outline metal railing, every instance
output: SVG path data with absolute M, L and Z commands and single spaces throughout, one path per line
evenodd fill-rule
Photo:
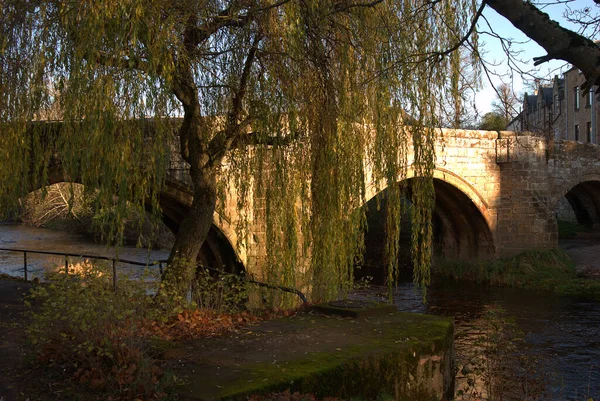
M 245 278 L 244 282 L 266 288 L 279 290 L 284 292 L 288 292 L 296 295 L 302 300 L 303 304 L 307 305 L 309 303 L 305 295 L 299 290 L 291 287 L 279 286 L 257 281 L 256 280 Z M 234 273 L 225 272 L 214 268 L 203 266 L 199 266 L 205 269 L 211 271 L 221 274 L 233 275 L 238 276 Z
M 162 275 L 163 270 L 163 264 L 167 262 L 164 260 L 153 261 L 148 263 L 144 263 L 130 260 L 104 256 L 73 253 L 69 253 L 49 251 L 45 251 L 16 248 L 0 248 L 0 251 L 13 252 L 23 252 L 23 276 L 25 281 L 28 281 L 28 265 L 27 254 L 38 254 L 58 256 L 65 256 L 65 273 L 69 274 L 69 257 L 75 258 L 100 260 L 104 260 L 112 262 L 112 274 L 113 288 L 116 289 L 117 285 L 117 272 L 116 265 L 118 262 L 138 266 L 150 267 L 158 265 Z
M 167 260 L 159 260 L 146 263 L 124 259 L 95 255 L 46 251 L 16 248 L 0 248 L 0 251 L 13 252 L 23 252 L 23 272 L 24 280 L 28 282 L 28 265 L 27 254 L 40 254 L 58 256 L 65 256 L 65 274 L 69 273 L 69 257 L 87 259 L 104 260 L 112 262 L 112 275 L 113 289 L 117 289 L 117 274 L 116 263 L 124 263 L 137 266 L 149 267 L 158 265 L 160 274 L 163 275 L 163 266 L 167 264 Z M 303 304 L 308 304 L 307 298 L 301 291 L 294 288 L 274 285 L 246 278 L 244 282 L 266 288 L 274 289 L 295 294 L 302 300 Z M 227 272 L 209 267 L 201 266 L 203 268 L 221 274 L 240 276 L 237 274 Z

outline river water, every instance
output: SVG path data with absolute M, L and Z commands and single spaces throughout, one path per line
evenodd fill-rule
M 455 321 L 457 366 L 457 399 L 464 400 L 486 399 L 503 400 L 600 400 L 600 303 L 573 297 L 560 297 L 523 290 L 448 282 L 431 285 L 427 294 L 427 303 L 423 303 L 421 293 L 410 283 L 401 284 L 394 292 L 394 301 L 400 310 L 452 317 Z M 146 262 L 168 258 L 168 250 L 151 251 L 132 247 L 123 247 L 116 251 L 74 234 L 14 224 L 0 224 L 0 248 L 21 248 L 80 254 L 99 255 Z M 39 256 L 28 253 L 29 276 L 43 277 L 44 271 L 64 267 L 64 258 Z M 0 272 L 22 277 L 23 253 L 0 252 Z M 358 292 L 354 296 L 387 299 L 387 288 L 373 286 Z M 119 274 L 126 272 L 137 276 L 140 269 L 120 265 Z
M 581 298 L 556 296 L 517 289 L 451 282 L 433 284 L 427 291 L 427 303 L 423 302 L 421 292 L 417 291 L 412 283 L 404 283 L 398 286 L 393 294 L 394 302 L 400 310 L 453 317 L 455 324 L 455 342 L 457 361 L 457 400 L 488 399 L 490 389 L 495 400 L 600 400 L 600 303 Z M 387 299 L 387 288 L 373 287 L 355 294 L 359 297 Z
M 71 233 L 27 226 L 19 224 L 0 224 L 0 248 L 25 249 L 66 253 L 73 255 L 85 255 L 102 256 L 145 263 L 168 259 L 169 250 L 151 250 L 126 246 L 116 249 L 92 242 L 89 238 Z M 53 256 L 27 253 L 28 279 L 35 277 L 43 279 L 46 272 L 65 268 L 65 258 L 61 256 Z M 0 251 L 0 273 L 23 277 L 24 258 L 22 252 L 14 252 Z M 124 274 L 135 277 L 143 274 L 143 268 L 123 263 L 117 263 L 117 274 Z M 85 260 L 70 255 L 69 263 L 72 267 Z

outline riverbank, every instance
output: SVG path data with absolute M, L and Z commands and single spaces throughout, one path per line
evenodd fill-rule
M 571 258 L 576 270 L 577 274 L 582 277 L 596 280 L 600 280 L 600 230 L 597 229 L 593 230 L 578 230 L 574 236 L 559 240 L 559 245 Z
M 401 397 L 419 400 L 440 399 L 452 396 L 454 383 L 453 322 L 447 318 L 412 313 L 392 312 L 354 319 L 323 315 L 310 311 L 300 311 L 289 316 L 255 322 L 252 326 L 234 324 L 217 334 L 209 332 L 197 338 L 160 338 L 137 332 L 137 342 L 145 342 L 150 347 L 155 365 L 151 370 L 158 377 L 151 379 L 160 391 L 145 390 L 150 397 L 136 395 L 136 387 L 142 383 L 129 381 L 142 366 L 134 364 L 119 364 L 117 360 L 112 370 L 117 376 L 118 386 L 111 392 L 100 386 L 110 378 L 100 375 L 98 370 L 77 369 L 69 365 L 82 358 L 72 354 L 57 358 L 50 364 L 44 359 L 55 351 L 43 347 L 44 352 L 34 355 L 25 341 L 28 321 L 25 317 L 24 295 L 35 285 L 20 280 L 0 280 L 0 360 L 4 361 L 0 369 L 0 400 L 23 400 L 120 399 L 175 400 L 246 399 L 251 395 L 264 394 L 291 389 L 314 397 L 337 396 L 346 399 L 362 396 L 364 400 Z M 214 316 L 211 321 L 231 320 L 231 315 Z M 178 324 L 191 319 L 184 313 Z M 52 347 L 61 347 L 55 342 L 46 344 Z M 126 331 L 119 331 L 119 336 L 126 335 Z M 168 376 L 168 385 L 162 380 Z
M 591 398 L 600 400 L 600 371 L 595 362 L 600 357 L 597 338 L 600 321 L 600 310 L 597 302 L 582 300 L 578 297 L 560 297 L 523 290 L 473 284 L 445 282 L 444 286 L 432 285 L 428 291 L 428 302 L 423 305 L 421 295 L 411 284 L 402 285 L 395 290 L 394 303 L 400 310 L 438 315 L 454 318 L 458 374 L 456 380 L 457 390 L 463 392 L 456 395 L 458 400 L 469 401 L 482 397 L 470 397 L 468 390 L 474 390 L 470 384 L 473 377 L 484 380 L 490 372 L 480 370 L 481 366 L 473 362 L 472 352 L 485 355 L 489 348 L 498 345 L 496 335 L 504 332 L 503 325 L 492 324 L 496 331 L 486 332 L 486 312 L 499 306 L 507 311 L 503 315 L 517 323 L 517 328 L 527 336 L 527 341 L 508 344 L 518 347 L 518 353 L 510 356 L 526 358 L 527 378 L 542 374 L 541 381 L 527 381 L 529 392 L 518 399 L 579 400 Z M 190 373 L 200 361 L 199 355 L 207 349 L 215 349 L 220 358 L 230 361 L 236 357 L 235 341 L 255 341 L 268 339 L 274 328 L 266 328 L 265 336 L 251 335 L 262 331 L 256 326 L 238 326 L 226 336 L 215 336 L 208 331 L 210 337 L 197 340 L 154 342 L 150 355 L 166 362 L 165 367 L 176 375 L 171 384 L 175 388 L 183 388 L 182 384 L 203 380 Z M 29 369 L 20 377 L 15 398 L 9 397 L 4 400 L 25 400 L 25 393 L 30 400 L 73 400 L 80 380 L 90 380 L 86 375 L 69 376 L 66 380 L 49 379 L 48 370 L 43 368 Z M 495 380 L 506 377 L 508 381 L 502 384 L 518 394 L 526 383 L 523 378 L 523 367 L 517 363 L 515 370 L 507 370 L 503 376 L 494 375 Z M 251 399 L 255 401 L 277 400 L 282 401 L 319 400 L 313 396 L 305 394 L 301 396 L 288 394 Z M 170 324 L 172 334 L 180 332 L 186 321 L 206 326 L 205 322 L 183 316 Z M 386 298 L 386 287 L 377 291 L 372 288 L 364 294 L 368 297 Z M 335 339 L 320 336 L 312 337 L 313 341 L 335 346 Z M 272 357 L 270 344 L 262 345 L 262 357 Z M 13 332 L 16 345 L 24 343 L 24 333 Z M 280 344 L 289 348 L 293 344 L 282 335 Z M 310 319 L 303 319 L 307 325 L 317 325 Z M 79 399 L 92 400 L 109 398 L 85 397 Z M 301 330 L 297 335 L 303 338 L 305 333 Z M 218 323 L 216 318 L 211 318 L 211 322 Z M 280 361 L 279 357 L 267 362 Z M 236 323 L 237 319 L 224 319 Z M 380 401 L 391 398 L 379 397 Z M 16 362 L 22 362 L 17 358 L 12 359 Z
M 26 307 L 24 301 L 24 296 L 34 284 L 0 274 L 0 362 L 0 400 L 4 401 L 15 400 L 19 399 L 20 383 L 28 379 L 21 367 L 27 353 L 26 340 L 26 326 L 29 320 L 25 317 Z
M 73 255 L 79 255 L 83 254 L 137 261 L 142 263 L 167 259 L 169 250 L 152 250 L 129 246 L 124 246 L 117 248 L 111 248 L 104 244 L 98 244 L 72 232 L 59 231 L 22 225 L 18 223 L 0 224 L 0 248 L 9 248 L 26 249 L 42 251 L 59 251 Z M 64 267 L 65 257 L 28 253 L 27 259 L 29 278 L 37 277 L 44 280 L 46 272 L 55 270 Z M 23 265 L 24 261 L 23 254 L 19 252 L 10 252 L 2 251 L 0 255 L 0 272 L 14 276 L 23 277 Z M 135 276 L 140 272 L 128 264 L 117 264 L 119 276 Z M 76 264 L 84 260 L 79 258 L 71 258 L 69 263 Z
M 466 262 L 462 261 L 446 261 L 435 264 L 432 268 L 432 274 L 437 280 L 451 278 L 457 281 L 468 281 L 500 286 L 530 289 L 536 291 L 550 291 L 560 295 L 581 296 L 593 299 L 600 300 L 600 277 L 597 273 L 600 267 L 595 264 L 582 267 L 581 262 L 577 265 L 569 252 L 562 249 L 554 249 L 552 250 L 531 250 L 512 257 L 493 261 Z M 586 255 L 588 260 L 593 254 L 596 260 L 600 260 L 600 245 L 592 251 L 590 249 Z

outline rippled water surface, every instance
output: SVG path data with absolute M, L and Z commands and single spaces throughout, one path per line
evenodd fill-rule
M 95 243 L 84 237 L 66 232 L 26 226 L 18 224 L 0 224 L 0 248 L 26 249 L 67 253 L 74 255 L 89 255 L 110 257 L 147 263 L 151 261 L 166 259 L 170 253 L 166 250 L 152 250 L 126 246 L 118 249 L 108 248 L 104 245 Z M 42 255 L 27 253 L 28 278 L 37 277 L 43 278 L 45 271 L 64 268 L 66 258 L 59 256 Z M 14 252 L 0 251 L 0 273 L 23 277 L 23 252 Z M 123 263 L 117 265 L 120 272 L 135 275 L 140 275 L 140 269 Z M 79 263 L 82 259 L 74 257 L 69 257 L 69 264 Z
M 467 365 L 467 372 L 474 370 L 470 361 L 477 352 L 481 338 L 489 338 L 489 319 L 485 318 L 487 310 L 500 308 L 503 322 L 515 321 L 512 326 L 522 340 L 515 342 L 517 349 L 513 352 L 506 352 L 501 358 L 512 361 L 492 372 L 494 376 L 504 375 L 507 381 L 504 398 L 498 394 L 498 399 L 524 399 L 527 392 L 527 399 L 554 400 L 600 400 L 600 303 L 579 298 L 554 296 L 549 294 L 541 294 L 519 289 L 503 288 L 471 284 L 443 283 L 434 284 L 427 292 L 427 304 L 423 303 L 421 295 L 412 284 L 406 283 L 399 286 L 394 292 L 394 301 L 400 310 L 448 316 L 454 319 L 458 371 L 457 378 L 457 389 L 468 387 L 461 371 Z M 360 292 L 358 296 L 385 298 L 387 289 L 378 287 Z

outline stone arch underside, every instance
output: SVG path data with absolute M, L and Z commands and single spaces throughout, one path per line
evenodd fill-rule
M 438 178 L 434 178 L 435 195 L 436 199 L 433 220 L 434 237 L 433 242 L 434 261 L 445 259 L 473 260 L 480 258 L 489 258 L 494 256 L 494 239 L 488 223 L 482 213 L 469 196 L 455 186 Z M 384 190 L 367 202 L 367 218 L 368 230 L 365 236 L 364 268 L 358 270 L 357 277 L 366 276 L 374 276 L 376 281 L 382 281 L 385 274 L 384 267 L 387 262 L 385 258 L 385 194 L 387 190 Z M 401 269 L 401 279 L 412 279 L 412 268 L 410 264 L 410 227 L 408 215 L 404 215 L 401 231 L 399 265 Z M 409 194 L 413 178 L 408 178 L 407 182 Z M 380 208 L 376 206 L 379 198 Z
M 555 202 L 555 215 L 558 220 L 564 220 L 573 222 L 591 228 L 597 227 L 600 222 L 600 177 L 586 177 L 592 180 L 578 180 L 569 190 L 565 192 L 563 197 Z
M 213 222 L 207 238 L 202 248 L 198 259 L 201 264 L 233 273 L 241 273 L 244 269 L 244 265 L 234 248 L 231 241 L 224 232 L 227 229 L 219 227 Z M 187 212 L 191 204 L 192 197 L 187 187 L 172 180 L 167 180 L 167 184 L 165 190 L 160 195 L 159 200 L 164 224 L 176 235 L 180 223 Z M 60 165 L 59 164 L 49 167 L 48 173 L 48 177 L 46 185 L 50 185 L 62 182 L 79 182 L 79 180 L 66 177 Z M 40 188 L 32 188 L 31 191 L 35 190 Z M 233 233 L 228 233 L 230 237 Z

